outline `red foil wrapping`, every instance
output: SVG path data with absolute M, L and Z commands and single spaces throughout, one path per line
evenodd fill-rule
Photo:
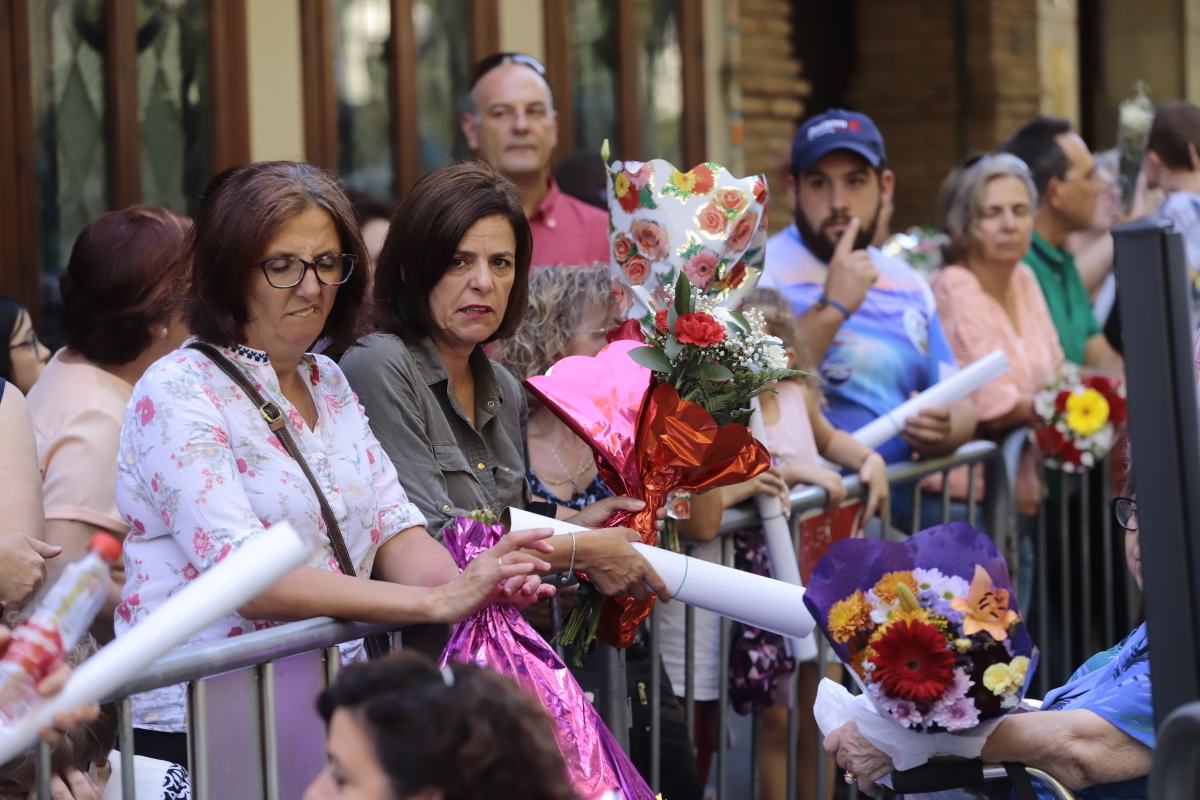
M 623 339 L 607 346 L 594 358 L 577 356 L 558 361 L 546 376 L 535 376 L 526 382 L 531 392 L 593 448 L 600 476 L 612 492 L 646 501 L 642 512 L 618 512 L 608 522 L 608 526 L 627 526 L 637 531 L 645 544 L 656 545 L 655 515 L 673 489 L 697 493 L 746 480 L 770 467 L 769 454 L 744 425 L 718 426 L 703 407 L 680 398 L 672 384 L 652 384 L 652 372 L 633 361 L 627 353 L 640 343 Z M 627 596 L 606 598 L 598 630 L 599 637 L 617 647 L 631 645 L 637 629 L 653 608 L 654 596 L 642 601 Z

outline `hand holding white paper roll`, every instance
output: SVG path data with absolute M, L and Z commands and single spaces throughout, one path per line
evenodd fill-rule
M 219 563 L 204 572 L 119 638 L 111 642 L 75 670 L 61 692 L 43 702 L 18 725 L 0 733 L 0 763 L 5 763 L 34 742 L 39 729 L 47 725 L 56 713 L 100 701 L 154 661 L 218 619 L 237 609 L 307 561 L 314 545 L 284 521 L 251 537 Z
M 907 420 L 925 408 L 948 405 L 968 396 L 996 378 L 1005 374 L 1009 367 L 1007 358 L 1002 350 L 997 349 L 903 403 L 892 410 L 854 432 L 852 437 L 870 449 L 875 449 L 900 434 Z
M 633 547 L 646 558 L 663 579 L 675 600 L 766 630 L 797 639 L 807 636 L 813 632 L 815 622 L 803 603 L 804 589 L 800 586 L 738 570 L 640 543 L 634 543 Z M 588 529 L 514 508 L 509 508 L 510 529 L 552 528 L 556 535 L 587 531 Z

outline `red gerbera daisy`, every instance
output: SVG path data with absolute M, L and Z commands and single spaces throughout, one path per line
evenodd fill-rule
M 900 699 L 926 703 L 937 700 L 952 682 L 955 656 L 948 651 L 944 635 L 932 624 L 914 620 L 905 620 L 889 624 L 879 639 L 871 644 L 875 654 L 870 659 L 875 667 L 873 678 L 882 684 L 888 695 Z

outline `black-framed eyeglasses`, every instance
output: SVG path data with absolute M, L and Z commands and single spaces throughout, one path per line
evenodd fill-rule
M 1112 512 L 1117 523 L 1124 531 L 1134 533 L 1138 532 L 1137 509 L 1137 501 L 1133 498 L 1117 496 L 1112 499 Z
M 326 254 L 309 261 L 294 255 L 284 255 L 268 257 L 254 262 L 262 271 L 271 287 L 283 289 L 293 288 L 302 282 L 308 269 L 312 269 L 319 283 L 329 286 L 343 285 L 350 278 L 358 256 L 342 253 L 340 254 Z
M 546 68 L 537 58 L 521 52 L 506 51 L 494 53 L 483 58 L 475 65 L 471 82 L 469 88 L 473 89 L 483 76 L 503 63 L 512 63 L 527 67 L 544 78 L 546 74 Z

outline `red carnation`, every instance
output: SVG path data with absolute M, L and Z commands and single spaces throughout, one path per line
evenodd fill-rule
M 655 324 L 656 328 L 663 332 L 669 332 L 668 322 L 669 314 L 668 309 L 663 308 L 657 311 L 655 315 Z
M 717 320 L 707 313 L 699 312 L 691 312 L 677 317 L 675 327 L 675 336 L 679 342 L 704 347 L 721 342 L 725 337 L 725 329 Z
M 1036 439 L 1038 446 L 1043 452 L 1044 455 L 1053 457 L 1061 453 L 1066 444 L 1066 440 L 1062 433 L 1055 426 L 1049 425 L 1047 426 L 1039 426 L 1036 430 Z
M 871 645 L 875 652 L 870 660 L 876 666 L 872 678 L 881 683 L 885 691 L 892 697 L 920 703 L 930 703 L 939 699 L 954 680 L 955 655 L 948 650 L 945 636 L 932 624 L 914 620 L 904 620 L 889 625 L 879 639 Z
M 1071 391 L 1063 389 L 1059 391 L 1055 398 L 1055 407 L 1058 414 L 1062 414 L 1066 412 L 1066 408 L 1067 402 L 1071 395 Z

